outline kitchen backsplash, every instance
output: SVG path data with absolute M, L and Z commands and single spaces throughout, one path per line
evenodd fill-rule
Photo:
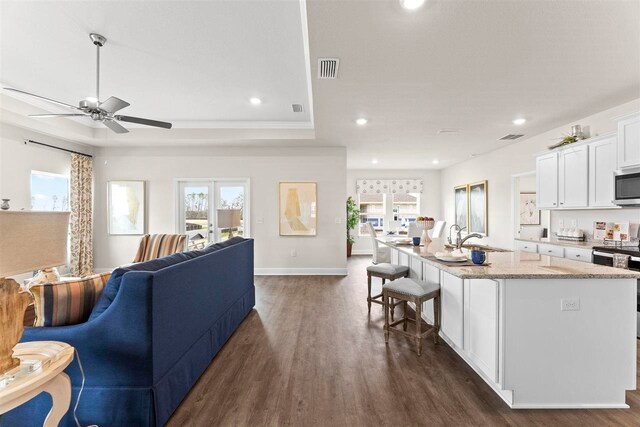
M 622 209 L 584 210 L 568 210 L 564 211 L 556 210 L 551 211 L 551 233 L 555 233 L 562 228 L 578 228 L 583 230 L 588 240 L 593 239 L 593 224 L 595 221 L 618 222 L 623 222 L 628 221 L 630 224 L 630 234 L 632 240 L 637 240 L 638 236 L 638 228 L 640 221 L 640 209 L 636 208 L 625 208 Z

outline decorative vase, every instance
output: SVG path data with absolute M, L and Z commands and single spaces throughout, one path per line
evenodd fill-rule
M 435 221 L 431 220 L 432 221 L 422 221 L 423 230 L 422 233 L 420 243 L 421 245 L 425 245 L 431 242 L 432 242 L 432 240 L 429 236 L 427 231 L 433 229 L 434 225 L 435 225 Z
M 9 203 L 10 199 L 0 199 L 2 200 L 2 204 L 0 204 L 0 209 L 5 210 L 11 209 Z

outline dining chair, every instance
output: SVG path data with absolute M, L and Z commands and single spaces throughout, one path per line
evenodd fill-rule
M 377 234 L 373 226 L 370 222 L 367 222 L 367 226 L 372 244 L 373 264 L 384 263 L 389 263 L 391 259 L 391 252 L 389 247 L 384 246 L 380 246 L 378 241 L 376 240 Z

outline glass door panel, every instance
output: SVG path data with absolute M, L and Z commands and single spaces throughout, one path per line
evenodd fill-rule
M 180 190 L 182 203 L 180 215 L 181 227 L 180 232 L 187 235 L 188 243 L 188 250 L 204 248 L 212 240 L 212 219 L 211 215 L 210 202 L 212 194 L 210 182 L 184 182 L 180 184 Z
M 245 223 L 245 212 L 246 182 L 216 182 L 216 241 L 223 241 L 235 236 L 239 236 L 243 237 L 247 235 Z

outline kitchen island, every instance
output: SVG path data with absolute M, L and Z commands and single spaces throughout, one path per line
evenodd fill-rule
M 378 242 L 391 247 L 391 263 L 409 266 L 411 277 L 441 284 L 441 336 L 492 388 L 512 408 L 627 408 L 624 391 L 636 389 L 636 289 L 640 273 L 528 252 L 487 252 L 487 266 L 458 266 L 435 259 L 434 254 L 445 250 L 444 242 L 438 238 L 425 247 L 397 245 L 393 239 L 378 238 Z M 433 301 L 424 303 L 423 316 L 427 322 L 433 323 Z

